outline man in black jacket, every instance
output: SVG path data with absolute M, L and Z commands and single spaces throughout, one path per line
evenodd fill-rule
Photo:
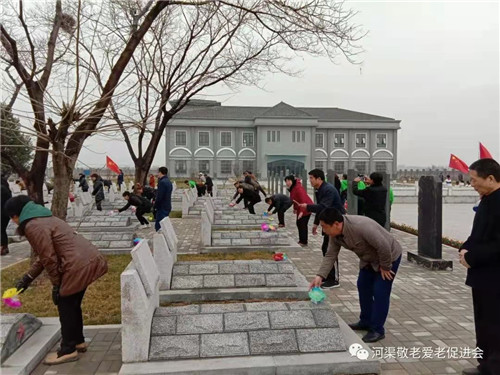
M 251 214 L 255 214 L 254 205 L 261 201 L 261 200 L 260 196 L 258 192 L 252 189 L 243 188 L 242 186 L 239 186 L 237 190 L 240 196 L 236 202 L 236 204 L 239 204 L 241 200 L 245 199 L 247 201 L 249 213 Z
M 494 159 L 480 159 L 469 166 L 470 183 L 482 198 L 476 212 L 471 233 L 469 237 L 459 250 L 460 262 L 467 270 L 466 284 L 472 288 L 472 294 L 477 346 L 483 351 L 482 358 L 478 359 L 479 364 L 477 368 L 463 370 L 463 373 L 468 375 L 475 374 L 495 375 L 500 373 L 500 166 Z
M 319 215 L 324 209 L 332 207 L 338 209 L 341 213 L 345 213 L 345 211 L 341 201 L 339 193 L 335 187 L 329 183 L 325 182 L 325 173 L 320 169 L 313 169 L 308 173 L 310 182 L 316 191 L 316 204 L 299 204 L 299 206 L 307 209 L 308 211 L 316 214 L 312 231 L 313 235 L 317 235 L 317 230 L 319 223 Z M 339 287 L 338 261 L 337 260 L 332 269 L 323 283 L 321 287 L 327 289 Z M 323 237 L 322 252 L 324 257 L 326 255 L 328 248 L 329 236 L 322 233 Z
M 138 195 L 125 191 L 122 195 L 127 202 L 125 206 L 118 210 L 118 212 L 122 212 L 126 210 L 131 206 L 135 206 L 136 208 L 135 214 L 141 225 L 148 227 L 150 226 L 149 222 L 143 215 L 146 213 L 150 213 L 152 208 L 152 204 L 147 198 L 138 196 Z
M 80 172 L 78 182 L 79 182 L 79 186 L 82 190 L 83 192 L 87 192 L 89 189 L 88 182 L 87 184 L 86 176 Z
M 285 223 L 284 219 L 285 213 L 293 204 L 289 197 L 283 194 L 276 194 L 265 198 L 265 202 L 269 205 L 267 212 L 273 214 L 277 213 L 278 217 L 279 227 L 285 227 Z M 274 212 L 270 212 L 270 211 L 274 209 Z
M 365 178 L 365 183 L 369 186 L 362 190 L 358 189 L 358 184 L 361 180 L 360 176 L 354 179 L 352 185 L 352 190 L 355 195 L 364 199 L 364 215 L 372 219 L 382 226 L 385 227 L 387 217 L 385 207 L 386 207 L 387 193 L 387 188 L 382 184 L 383 178 L 382 173 L 374 172 L 370 174 L 369 178 Z

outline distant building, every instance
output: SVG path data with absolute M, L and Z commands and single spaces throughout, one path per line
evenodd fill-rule
M 364 174 L 376 171 L 385 171 L 395 175 L 397 164 L 397 132 L 400 128 L 400 120 L 336 108 L 294 107 L 283 102 L 271 107 L 223 106 L 220 102 L 203 100 L 193 100 L 170 121 L 166 129 L 166 164 L 172 177 L 189 176 L 199 172 L 206 172 L 215 177 L 224 178 L 240 174 L 243 170 L 250 170 L 265 179 L 269 170 L 296 173 L 304 169 L 320 168 L 324 170 L 331 169 L 340 174 L 352 168 Z

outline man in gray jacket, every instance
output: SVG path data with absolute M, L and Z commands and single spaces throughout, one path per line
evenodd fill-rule
M 359 322 L 348 325 L 354 330 L 365 330 L 369 332 L 362 338 L 364 342 L 370 343 L 382 340 L 385 336 L 384 325 L 388 314 L 392 284 L 401 260 L 402 250 L 401 246 L 390 233 L 373 220 L 367 217 L 354 215 L 343 216 L 336 208 L 326 208 L 319 216 L 320 224 L 324 232 L 330 236 L 328 249 L 317 275 L 311 283 L 310 287 L 319 287 L 330 271 L 337 259 L 341 247 L 351 250 L 360 258 L 360 270 L 357 283 L 361 310 Z

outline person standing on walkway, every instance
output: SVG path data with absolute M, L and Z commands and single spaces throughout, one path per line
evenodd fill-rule
M 92 195 L 96 197 L 95 198 L 96 206 L 97 210 L 102 211 L 102 206 L 101 204 L 104 199 L 104 184 L 103 179 L 96 173 L 91 174 L 91 178 L 93 182 L 93 190 Z
M 206 182 L 205 181 L 206 190 L 207 194 L 213 197 L 213 186 L 214 186 L 212 178 L 207 174 L 204 174 L 204 175 Z
M 299 245 L 304 246 L 308 246 L 308 225 L 310 218 L 311 213 L 305 208 L 299 205 L 303 203 L 307 205 L 313 203 L 312 199 L 310 198 L 302 185 L 300 180 L 295 178 L 296 177 L 292 175 L 288 175 L 290 176 L 285 177 L 285 183 L 290 193 L 290 199 L 292 200 L 294 208 L 294 212 L 297 218 L 296 223 L 298 229 L 299 237 Z
M 500 374 L 500 165 L 494 159 L 480 159 L 469 166 L 469 173 L 471 184 L 481 197 L 475 216 L 471 233 L 459 250 L 460 263 L 467 268 L 466 284 L 472 288 L 472 295 L 477 347 L 482 350 L 482 358 L 478 359 L 479 367 L 464 370 L 463 374 L 470 375 L 482 374 L 491 375 Z
M 136 207 L 135 213 L 136 217 L 141 225 L 146 227 L 150 227 L 149 221 L 143 216 L 146 213 L 150 213 L 152 209 L 152 205 L 150 201 L 146 197 L 142 197 L 135 194 L 128 192 L 130 191 L 125 191 L 122 195 L 125 200 L 127 201 L 127 205 L 116 211 L 120 213 L 126 210 L 131 206 Z
M 123 169 L 119 169 L 119 173 L 120 172 L 118 176 L 117 175 L 117 180 L 118 190 L 121 190 L 121 185 L 123 184 L 124 180 L 124 174 L 122 170 Z
M 9 254 L 8 241 L 8 236 L 6 230 L 10 220 L 9 216 L 6 211 L 5 206 L 6 202 L 12 197 L 12 193 L 9 186 L 7 178 L 3 175 L 1 178 L 1 256 Z
M 370 173 L 370 176 L 363 181 L 368 185 L 365 189 L 360 190 L 358 187 L 359 182 L 362 181 L 360 177 L 355 178 L 352 184 L 352 190 L 355 195 L 364 199 L 364 215 L 374 220 L 382 226 L 384 227 L 387 219 L 386 209 L 387 189 L 382 183 L 383 179 L 383 175 L 377 172 Z
M 267 212 L 273 214 L 277 213 L 278 217 L 279 227 L 285 227 L 285 212 L 292 206 L 292 202 L 289 197 L 283 194 L 276 194 L 265 198 L 265 202 L 269 205 Z M 273 210 L 274 208 L 274 212 L 269 212 Z
M 172 209 L 171 199 L 173 187 L 168 177 L 168 169 L 165 167 L 160 167 L 158 174 L 158 186 L 157 193 L 154 205 L 156 222 L 155 223 L 155 230 L 158 231 L 160 230 L 160 222 L 166 217 L 168 217 Z
M 237 201 L 236 200 L 236 204 L 239 204 L 242 199 L 246 200 L 248 206 L 247 206 L 250 214 L 255 214 L 254 206 L 261 201 L 260 195 L 259 195 L 258 191 L 257 191 L 252 188 L 250 189 L 239 186 L 238 189 L 239 197 Z
M 300 207 L 304 208 L 308 211 L 316 214 L 312 231 L 316 236 L 319 223 L 319 215 L 324 209 L 332 207 L 343 213 L 344 209 L 338 192 L 334 186 L 329 183 L 325 182 L 325 173 L 320 169 L 313 169 L 308 173 L 310 182 L 316 191 L 316 204 L 299 204 Z M 339 281 L 338 263 L 336 259 L 336 263 L 332 268 L 321 287 L 325 289 L 335 288 L 340 286 Z M 329 237 L 322 231 L 323 238 L 322 251 L 324 257 L 327 253 Z
M 87 348 L 83 333 L 83 319 L 81 305 L 87 287 L 106 273 L 108 268 L 106 260 L 92 243 L 81 235 L 75 233 L 74 229 L 64 221 L 52 215 L 50 210 L 32 201 L 29 197 L 23 195 L 9 199 L 6 203 L 5 208 L 10 218 L 19 226 L 17 230 L 20 235 L 24 235 L 39 258 L 17 284 L 15 288 L 24 292 L 37 277 L 45 270 L 52 284 L 52 301 L 57 306 L 61 328 L 62 341 L 59 350 L 55 353 L 49 353 L 43 362 L 48 365 L 54 365 L 78 360 L 78 352 L 85 352 Z
M 376 342 L 385 338 L 385 331 L 384 326 L 388 315 L 392 285 L 400 263 L 402 254 L 402 247 L 392 235 L 370 218 L 356 215 L 343 216 L 336 208 L 327 208 L 318 216 L 323 230 L 330 238 L 327 254 L 324 258 L 317 275 L 310 284 L 310 288 L 320 286 L 336 262 L 341 247 L 351 250 L 360 258 L 359 271 L 357 283 L 361 313 L 359 322 L 348 325 L 354 330 L 365 330 L 369 332 L 361 338 L 364 342 L 371 343 Z

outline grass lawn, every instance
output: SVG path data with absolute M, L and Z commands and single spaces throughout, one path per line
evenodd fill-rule
M 229 260 L 252 260 L 256 259 L 273 260 L 274 251 L 254 251 L 256 252 L 234 253 L 220 253 L 198 254 L 178 254 L 178 261 L 206 261 Z
M 82 306 L 83 316 L 85 325 L 107 324 L 121 324 L 120 276 L 121 273 L 131 261 L 130 255 L 111 255 L 105 256 L 108 262 L 108 273 L 103 276 L 91 285 L 86 291 Z M 20 309 L 14 310 L 2 305 L 1 309 L 1 313 L 11 313 L 22 312 L 31 313 L 38 317 L 51 317 L 58 316 L 57 309 L 52 301 L 51 294 L 52 286 L 48 277 L 43 277 L 41 284 L 34 286 L 32 285 L 25 293 L 21 294 L 20 299 L 23 305 Z M 15 286 L 16 281 L 29 269 L 29 259 L 1 271 L 1 292 Z

